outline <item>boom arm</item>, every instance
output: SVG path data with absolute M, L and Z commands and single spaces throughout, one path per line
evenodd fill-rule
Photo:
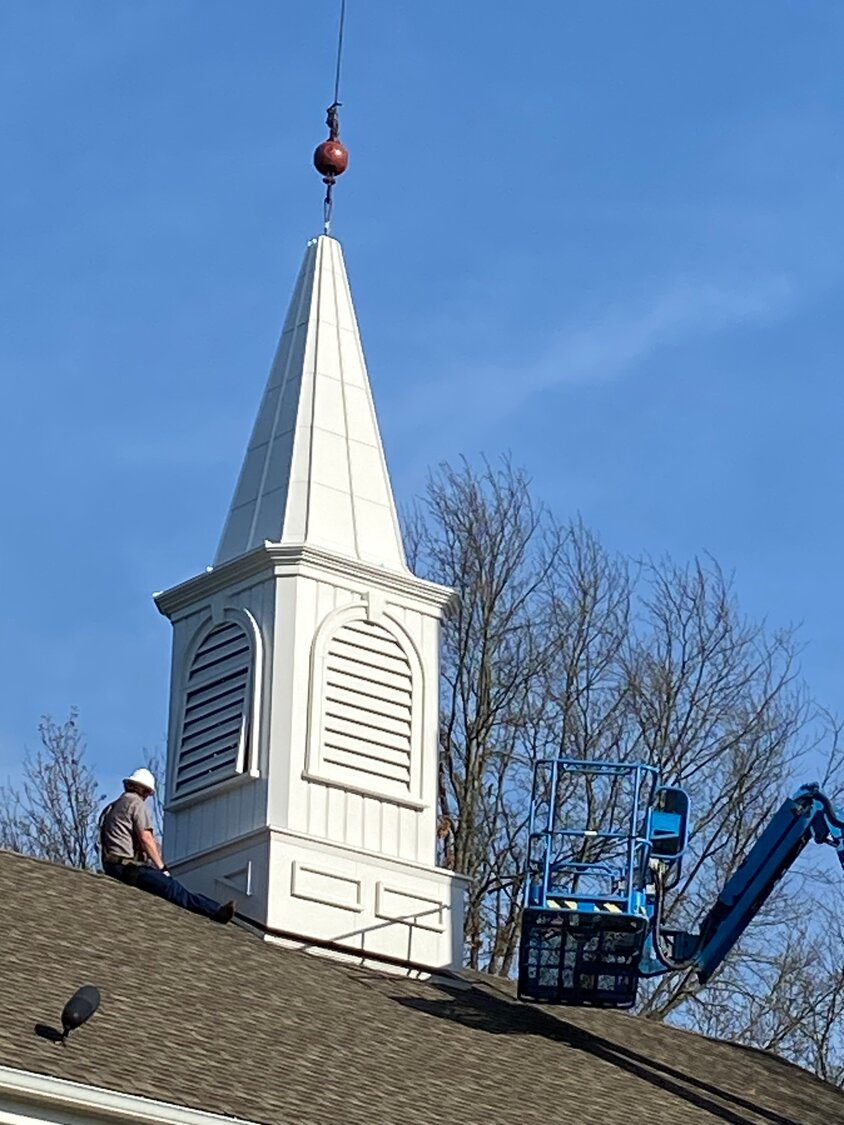
M 705 917 L 697 935 L 681 932 L 670 935 L 672 948 L 672 967 L 681 964 L 695 966 L 701 984 L 708 981 L 766 901 L 779 881 L 796 860 L 810 840 L 835 847 L 840 863 L 844 869 L 844 820 L 817 785 L 809 785 L 802 788 L 779 808 L 738 869 L 726 883 L 716 902 Z M 654 938 L 658 948 L 660 936 L 655 929 Z

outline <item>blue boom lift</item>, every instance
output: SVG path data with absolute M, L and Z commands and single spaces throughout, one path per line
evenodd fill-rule
M 810 840 L 834 847 L 844 868 L 844 819 L 816 784 L 804 786 L 782 804 L 705 916 L 697 933 L 663 928 L 664 895 L 678 884 L 689 824 L 689 797 L 683 788 L 660 785 L 656 768 L 643 764 L 613 763 L 560 758 L 539 761 L 534 775 L 518 980 L 519 998 L 535 1002 L 627 1008 L 635 1004 L 639 980 L 672 970 L 694 968 L 702 984 L 709 980 L 783 876 Z

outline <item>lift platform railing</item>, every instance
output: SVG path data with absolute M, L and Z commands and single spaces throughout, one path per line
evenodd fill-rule
M 588 911 L 605 899 L 630 914 L 641 908 L 641 894 L 636 885 L 646 866 L 651 847 L 648 831 L 648 811 L 657 781 L 657 769 L 641 764 L 608 763 L 573 759 L 546 759 L 536 764 L 529 824 L 526 907 L 543 907 L 560 898 L 576 903 L 574 908 Z M 587 800 L 578 799 L 575 790 L 579 781 L 590 786 Z M 610 783 L 596 797 L 594 779 Z M 587 823 L 576 822 L 585 815 Z
M 648 927 L 643 885 L 650 854 L 649 811 L 658 780 L 656 768 L 642 764 L 612 763 L 567 759 L 549 759 L 536 764 L 530 816 L 527 874 L 519 968 L 519 996 L 528 1000 L 627 1008 L 635 1002 L 639 963 Z

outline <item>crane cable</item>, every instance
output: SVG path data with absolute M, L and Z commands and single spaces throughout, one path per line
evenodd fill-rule
M 341 0 L 338 34 L 338 41 L 336 63 L 334 94 L 334 106 L 340 106 L 339 93 L 344 32 L 346 0 Z
M 327 123 L 331 140 L 336 140 L 339 133 L 339 120 L 337 111 L 342 104 L 339 100 L 342 57 L 344 40 L 344 33 L 346 9 L 346 0 L 341 0 L 340 5 L 334 88 L 334 99 L 327 111 Z M 326 193 L 324 201 L 324 233 L 329 235 L 331 227 L 331 219 L 333 207 L 333 194 L 334 178 L 329 176 L 326 180 Z

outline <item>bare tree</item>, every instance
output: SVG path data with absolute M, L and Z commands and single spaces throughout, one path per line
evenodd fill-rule
M 458 588 L 461 599 L 445 631 L 442 653 L 441 744 L 438 779 L 440 861 L 471 876 L 465 931 L 469 964 L 476 968 L 489 956 L 508 969 L 514 949 L 512 935 L 518 928 L 518 906 L 531 764 L 540 727 L 541 697 L 549 659 L 534 621 L 544 585 L 560 546 L 560 536 L 545 510 L 532 501 L 527 476 L 505 461 L 497 470 L 486 463 L 479 475 L 464 461 L 458 469 L 442 465 L 438 475 L 431 477 L 424 505 L 418 505 L 407 522 L 410 559 L 433 579 Z
M 78 712 L 74 708 L 61 725 L 48 716 L 43 717 L 38 728 L 42 746 L 33 753 L 27 752 L 24 758 L 21 787 L 8 784 L 0 789 L 0 846 L 73 867 L 93 869 L 97 860 L 97 827 L 99 807 L 103 798 L 93 771 L 85 760 L 86 746 L 78 724 Z
M 461 604 L 446 625 L 444 637 L 439 802 L 441 859 L 471 877 L 465 929 L 469 965 L 505 975 L 513 971 L 519 935 L 531 776 L 536 759 L 550 756 L 647 762 L 690 790 L 695 811 L 692 839 L 683 877 L 670 902 L 667 923 L 693 929 L 791 787 L 804 781 L 820 718 L 797 674 L 798 645 L 792 630 L 772 632 L 742 616 L 728 579 L 710 558 L 679 566 L 668 559 L 629 560 L 612 554 L 578 520 L 562 527 L 532 495 L 527 476 L 505 460 L 498 467 L 440 466 L 408 522 L 413 561 L 423 574 L 457 589 Z M 641 1013 L 779 1051 L 840 1081 L 843 1057 L 834 1024 L 844 1002 L 844 987 L 834 963 L 818 956 L 829 889 L 820 848 L 784 880 L 714 981 L 702 990 L 693 974 L 673 973 L 642 988 Z M 834 796 L 844 784 L 837 728 L 828 716 L 823 723 L 831 748 L 824 784 Z M 589 793 L 584 813 L 597 825 L 612 815 L 619 795 L 611 788 Z

